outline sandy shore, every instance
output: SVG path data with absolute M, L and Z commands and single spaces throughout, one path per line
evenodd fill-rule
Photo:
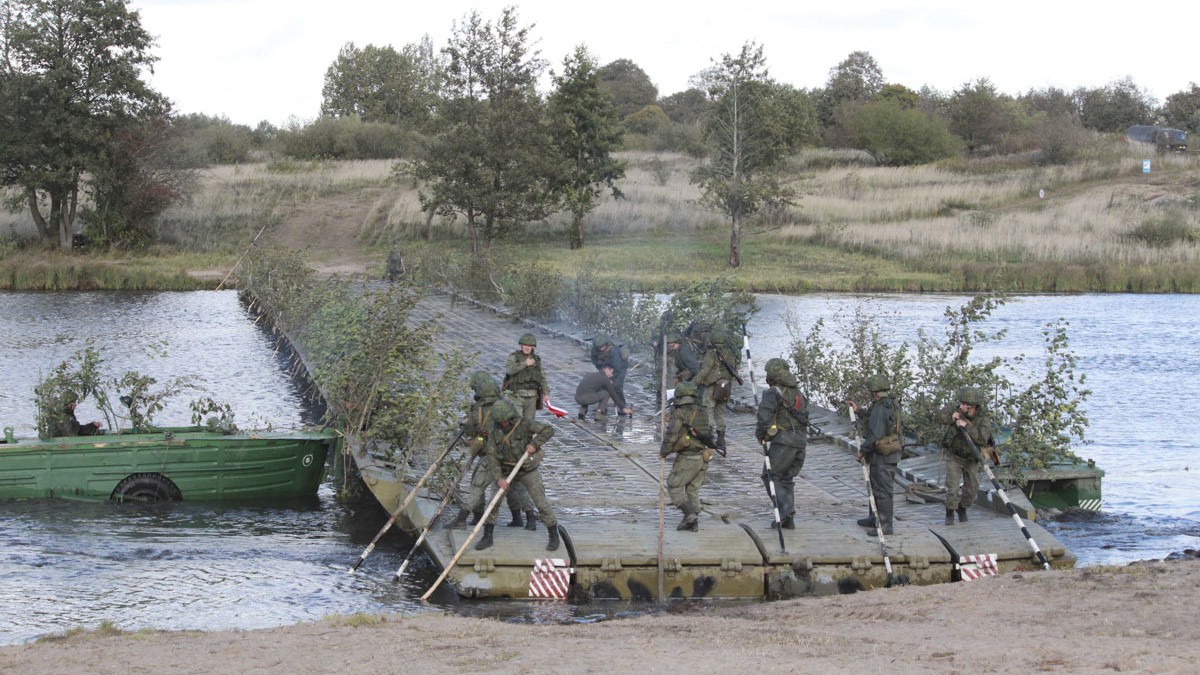
M 1016 573 L 969 583 L 900 588 L 848 595 L 735 607 L 693 608 L 585 625 L 523 625 L 445 615 L 422 615 L 410 618 L 360 616 L 268 630 L 237 632 L 147 632 L 112 634 L 86 633 L 0 649 L 0 672 L 27 675 L 73 673 L 125 673 L 148 669 L 177 673 L 575 673 L 662 672 L 677 675 L 744 672 L 1023 672 L 1112 672 L 1195 673 L 1200 662 L 1200 628 L 1195 619 L 1200 590 L 1200 560 L 1059 571 Z

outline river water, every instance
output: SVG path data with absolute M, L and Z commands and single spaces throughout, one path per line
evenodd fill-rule
M 373 502 L 358 507 L 333 501 L 334 486 L 328 482 L 314 499 L 262 505 L 138 505 L 45 500 L 0 500 L 0 645 L 109 620 L 122 629 L 250 629 L 289 624 L 337 613 L 431 611 L 414 601 L 436 576 L 431 564 L 422 558 L 399 585 L 385 571 L 402 559 L 411 541 L 401 535 L 384 537 L 364 574 L 344 573 L 387 518 Z M 1092 390 L 1090 444 L 1078 449 L 1105 469 L 1103 513 L 1045 522 L 1085 564 L 1120 563 L 1200 545 L 1200 461 L 1194 440 L 1182 435 L 1185 398 L 1200 367 L 1200 347 L 1188 331 L 1200 310 L 1200 296 L 1025 296 L 1012 299 L 989 323 L 1009 330 L 1003 353 L 1037 353 L 1043 324 L 1062 316 L 1071 321 L 1071 339 Z M 161 377 L 187 375 L 204 379 L 205 395 L 233 404 L 240 423 L 268 423 L 283 429 L 317 422 L 269 332 L 251 322 L 232 292 L 183 293 L 0 293 L 0 425 L 15 427 L 21 436 L 34 435 L 32 389 L 39 376 L 94 338 L 116 374 L 130 368 Z M 816 317 L 850 313 L 859 303 L 888 314 L 887 331 L 897 339 L 914 340 L 919 329 L 941 332 L 943 308 L 966 300 L 957 296 L 807 296 L 759 296 L 761 311 L 750 325 L 756 366 L 790 350 L 786 316 L 805 331 Z M 626 606 L 572 608 L 558 603 L 459 603 L 447 592 L 438 606 L 462 613 L 539 621 L 582 621 L 646 608 Z M 164 425 L 189 423 L 188 395 L 168 407 L 157 420 Z M 143 347 L 166 340 L 167 356 L 148 360 Z M 86 400 L 78 409 L 81 422 L 99 418 Z

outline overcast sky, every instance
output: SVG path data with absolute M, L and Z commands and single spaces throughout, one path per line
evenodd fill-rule
M 878 62 L 887 81 L 917 89 L 926 84 L 947 92 L 979 77 L 989 77 L 1000 90 L 1014 94 L 1033 88 L 1099 86 L 1128 75 L 1160 101 L 1200 79 L 1200 49 L 1194 36 L 1200 28 L 1200 5 L 1190 1 L 1123 4 L 1013 0 L 1001 3 L 975 3 L 958 0 L 824 2 L 744 0 L 674 2 L 615 0 L 583 4 L 554 0 L 526 0 L 517 4 L 523 25 L 536 24 L 533 33 L 543 57 L 556 66 L 576 44 L 584 43 L 602 64 L 622 57 L 638 63 L 665 96 L 686 88 L 690 77 L 722 53 L 737 51 L 746 39 L 763 43 L 772 77 L 806 89 L 824 85 L 830 69 L 854 50 L 868 51 Z M 278 126 L 293 115 L 305 121 L 318 115 L 324 72 L 345 43 L 403 46 L 428 34 L 439 49 L 447 42 L 453 22 L 476 8 L 486 20 L 496 18 L 504 4 L 459 0 L 133 0 L 147 30 L 158 38 L 153 85 L 175 102 L 178 112 L 226 115 L 235 122 L 253 125 L 264 119 Z

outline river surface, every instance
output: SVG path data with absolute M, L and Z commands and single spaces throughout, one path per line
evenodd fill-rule
M 343 505 L 333 500 L 334 486 L 328 482 L 312 500 L 249 506 L 187 503 L 141 505 L 42 500 L 0 500 L 0 644 L 12 644 L 79 626 L 93 627 L 105 619 L 124 629 L 249 629 L 285 625 L 341 613 L 451 611 L 521 621 L 589 621 L 648 608 L 630 605 L 574 607 L 556 603 L 459 602 L 449 591 L 431 609 L 414 601 L 436 576 L 429 560 L 420 558 L 401 584 L 377 572 L 399 563 L 412 541 L 400 534 L 382 539 L 367 574 L 344 573 L 387 518 L 375 504 Z M 1069 514 L 1047 525 L 1078 557 L 1081 564 L 1107 564 L 1157 557 L 1200 544 L 1200 455 L 1183 422 L 1200 368 L 1200 345 L 1189 333 L 1200 310 L 1200 296 L 1022 296 L 997 311 L 989 326 L 1009 329 L 1002 353 L 1040 353 L 1042 326 L 1060 316 L 1069 319 L 1071 340 L 1091 389 L 1089 444 L 1077 449 L 1105 469 L 1103 512 L 1096 515 Z M 0 425 L 16 427 L 20 436 L 34 435 L 32 389 L 38 377 L 93 338 L 116 374 L 130 368 L 161 377 L 203 377 L 206 396 L 233 404 L 240 424 L 268 422 L 279 429 L 316 423 L 315 415 L 268 332 L 248 318 L 231 291 L 189 293 L 0 293 Z M 919 330 L 942 332 L 944 308 L 966 300 L 958 296 L 759 296 L 761 311 L 750 325 L 755 366 L 790 351 L 786 317 L 804 331 L 819 316 L 848 315 L 859 303 L 887 316 L 888 332 L 896 339 L 914 340 Z M 159 415 L 161 424 L 189 424 L 187 394 Z M 167 340 L 166 357 L 147 360 L 144 347 Z M 87 400 L 78 409 L 81 422 L 99 418 Z

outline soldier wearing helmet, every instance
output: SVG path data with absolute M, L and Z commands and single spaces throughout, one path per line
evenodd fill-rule
M 960 429 L 965 430 L 978 449 L 991 445 L 991 417 L 984 409 L 986 401 L 982 390 L 977 387 L 961 387 L 956 394 L 957 403 L 948 405 L 935 414 L 934 421 L 947 427 L 941 443 L 945 456 L 946 480 L 945 525 L 953 525 L 956 512 L 959 522 L 968 522 L 967 509 L 974 501 L 979 488 L 979 459 L 965 440 Z
M 668 346 L 672 353 L 675 372 L 675 382 L 679 382 L 693 380 L 700 370 L 700 358 L 697 353 L 696 347 L 693 341 L 687 338 L 677 331 L 672 331 L 667 337 Z
M 560 541 L 555 514 L 546 497 L 540 471 L 539 454 L 543 445 L 553 437 L 555 428 L 522 416 L 511 402 L 502 399 L 493 405 L 485 449 L 489 470 L 499 488 L 506 489 L 518 484 L 526 488 L 541 520 L 550 532 L 546 550 L 553 551 L 559 549 Z M 493 511 L 488 517 L 483 536 L 474 548 L 481 550 L 492 546 L 497 512 Z M 507 481 L 507 477 L 520 459 L 523 452 L 529 455 L 511 484 Z
M 598 372 L 602 372 L 604 368 L 611 368 L 612 372 L 609 377 L 613 388 L 619 397 L 618 406 L 618 415 L 627 414 L 627 406 L 620 403 L 626 399 L 623 387 L 629 364 L 629 350 L 626 345 L 606 335 L 599 335 L 592 339 L 592 347 L 590 355 L 591 360 Z M 605 413 L 605 404 L 598 414 Z M 612 400 L 617 401 L 616 396 Z
M 472 456 L 482 455 L 485 448 L 492 408 L 501 397 L 499 384 L 485 371 L 478 371 L 471 376 L 471 387 L 474 392 L 473 404 L 464 421 L 463 438 L 471 452 Z M 483 515 L 486 489 L 496 481 L 487 468 L 486 459 L 477 463 L 471 477 L 470 488 L 455 519 L 450 523 L 450 527 L 457 527 L 468 523 L 468 516 L 473 516 L 469 524 L 476 524 Z M 523 485 L 517 485 L 506 493 L 506 500 L 513 517 L 508 526 L 513 527 L 523 526 L 529 530 L 536 530 L 536 520 L 533 503 Z
M 709 421 L 710 426 L 715 429 L 717 436 L 717 444 L 723 451 L 725 448 L 725 402 L 727 398 L 721 398 L 729 391 L 731 374 L 725 364 L 732 365 L 734 357 L 729 352 L 727 346 L 729 339 L 728 332 L 721 328 L 714 328 L 710 335 L 711 345 L 704 355 L 699 372 L 693 380 L 701 390 L 701 405 Z M 717 393 L 721 389 L 725 393 Z
M 61 395 L 62 408 L 55 425 L 55 435 L 59 437 L 89 436 L 98 434 L 103 425 L 99 422 L 91 422 L 87 424 L 80 424 L 76 417 L 75 412 L 80 397 L 74 390 L 67 390 Z
M 806 430 L 809 416 L 807 399 L 798 389 L 798 382 L 784 359 L 772 358 L 765 365 L 767 387 L 757 410 L 755 434 L 758 441 L 766 447 L 770 470 L 765 465 L 762 472 L 762 480 L 769 496 L 774 482 L 781 527 L 794 530 L 794 479 L 803 467 L 807 439 Z
M 506 375 L 502 389 L 511 392 L 519 406 L 521 416 L 533 419 L 537 409 L 541 408 L 544 398 L 548 396 L 549 389 L 540 357 L 534 353 L 536 346 L 536 337 L 529 332 L 520 337 L 518 341 L 520 348 L 509 355 L 506 364 Z
M 866 463 L 869 469 L 869 479 L 877 511 L 877 520 L 872 513 L 856 522 L 859 526 L 871 528 L 868 533 L 873 536 L 877 534 L 875 528 L 880 528 L 884 535 L 891 535 L 893 531 L 893 486 L 897 464 L 901 459 L 899 430 L 900 426 L 900 406 L 890 394 L 891 382 L 885 374 L 875 374 L 864 379 L 864 387 L 871 393 L 871 404 L 866 414 L 859 418 L 862 440 L 857 457 L 858 461 Z M 858 406 L 852 401 L 847 401 L 848 406 L 857 412 Z
M 665 458 L 673 453 L 677 454 L 666 482 L 671 502 L 682 511 L 683 517 L 676 530 L 698 531 L 698 518 L 701 508 L 699 492 L 705 481 L 708 464 L 713 455 L 711 431 L 706 415 L 697 405 L 695 383 L 684 381 L 675 387 L 674 406 L 660 449 L 660 457 Z

